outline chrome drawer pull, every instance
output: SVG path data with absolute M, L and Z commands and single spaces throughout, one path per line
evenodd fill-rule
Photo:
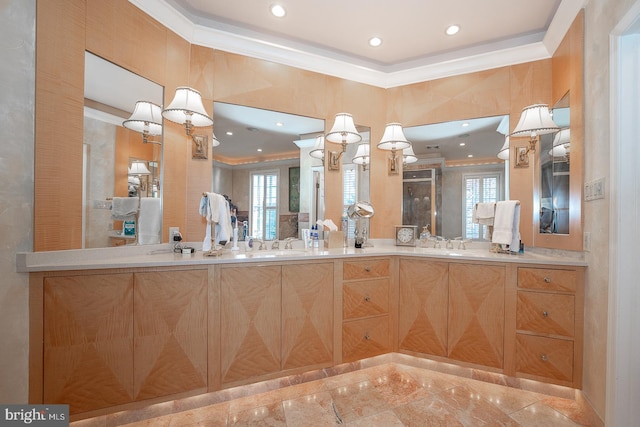
M 365 296 L 364 299 L 365 302 L 370 302 L 371 300 L 370 296 Z
M 541 354 L 541 359 L 544 363 L 545 362 L 548 360 L 547 356 L 543 354 L 542 356 Z
M 547 311 L 543 311 L 542 313 L 543 317 L 548 317 L 549 313 Z
M 370 266 L 366 266 L 365 268 L 364 266 L 364 270 L 367 272 L 370 272 L 371 271 L 371 267 Z
M 367 333 L 365 333 L 364 338 L 366 340 L 370 340 L 371 338 L 369 334 Z
M 545 277 L 544 279 L 545 283 L 549 283 L 551 282 L 551 278 L 549 277 Z

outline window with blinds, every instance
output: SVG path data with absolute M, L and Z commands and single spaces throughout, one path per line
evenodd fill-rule
M 278 221 L 278 171 L 251 172 L 251 211 L 250 223 L 251 237 L 267 240 L 272 240 L 277 238 Z
M 462 226 L 463 234 L 463 238 L 470 239 L 484 239 L 486 226 L 481 224 L 473 223 L 473 214 L 474 208 L 477 203 L 490 202 L 497 202 L 500 192 L 500 176 L 497 174 L 476 174 L 472 175 L 463 175 L 463 222 Z

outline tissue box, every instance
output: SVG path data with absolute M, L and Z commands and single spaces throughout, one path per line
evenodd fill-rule
M 344 240 L 344 235 L 342 231 L 324 231 L 324 248 L 326 249 L 343 248 L 344 243 L 343 238 Z

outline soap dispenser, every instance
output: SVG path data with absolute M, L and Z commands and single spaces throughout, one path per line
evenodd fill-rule
M 423 227 L 423 228 L 419 238 L 421 247 L 427 247 L 428 243 L 428 240 L 431 236 L 430 229 L 430 225 L 427 225 Z

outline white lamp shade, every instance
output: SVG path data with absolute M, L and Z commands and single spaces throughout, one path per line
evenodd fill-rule
M 569 144 L 570 142 L 570 128 L 562 128 L 554 137 L 553 144 L 553 148 L 554 147 L 561 145 Z
M 509 160 L 510 139 L 509 136 L 505 136 L 505 141 L 503 145 L 499 151 L 497 155 L 498 158 L 504 160 Z
M 548 105 L 542 104 L 538 104 L 523 108 L 519 122 L 511 135 L 512 136 L 528 136 L 532 137 L 539 135 L 556 132 L 559 128 L 552 119 Z
M 352 160 L 354 164 L 364 165 L 368 165 L 370 162 L 370 146 L 369 142 L 364 142 L 359 144 L 354 157 Z
M 212 134 L 212 146 L 215 147 L 219 146 L 221 144 L 220 142 L 217 138 L 213 132 Z
M 410 143 L 406 138 L 403 132 L 401 124 L 397 123 L 391 123 L 386 125 L 385 131 L 381 140 L 378 144 L 378 148 L 385 150 L 402 150 L 412 145 Z
M 321 159 L 325 158 L 324 157 L 324 145 L 325 137 L 323 136 L 318 136 L 316 139 L 313 149 L 309 152 L 309 155 L 314 158 Z
M 417 162 L 418 159 L 415 154 L 411 145 L 410 146 L 403 149 L 403 162 L 407 164 L 411 164 L 412 163 Z
M 178 87 L 173 100 L 169 105 L 162 113 L 165 118 L 179 124 L 185 124 L 188 118 L 194 127 L 202 127 L 211 126 L 214 122 L 208 115 L 203 105 L 201 95 L 197 90 L 187 87 Z
M 160 106 L 148 101 L 137 101 L 132 114 L 127 120 L 122 123 L 124 127 L 140 133 L 145 133 L 145 131 L 150 135 L 156 136 L 162 134 L 162 111 Z
M 144 162 L 139 161 L 136 161 L 132 162 L 131 166 L 128 170 L 128 174 L 131 175 L 150 175 L 151 173 Z
M 570 152 L 570 145 L 568 142 L 567 144 L 563 144 L 555 146 L 549 151 L 549 155 L 553 156 L 554 157 L 563 157 L 567 156 Z
M 360 142 L 362 138 L 360 134 L 358 133 L 354 123 L 353 117 L 347 113 L 340 113 L 336 115 L 334 124 L 330 131 L 325 138 L 328 141 L 336 143 L 347 143 L 347 144 Z

